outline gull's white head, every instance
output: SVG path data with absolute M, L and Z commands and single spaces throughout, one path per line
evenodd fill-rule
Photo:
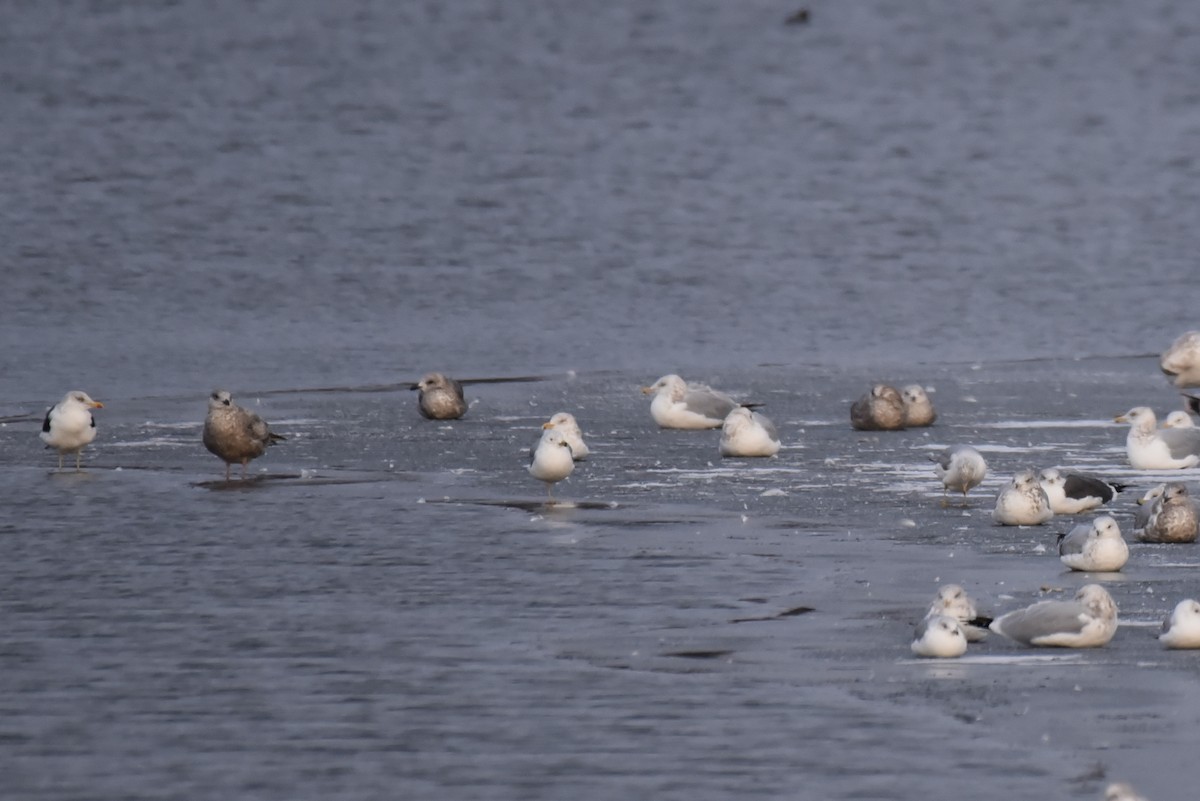
M 1118 611 L 1117 606 L 1111 596 L 1100 584 L 1088 584 L 1080 588 L 1074 596 L 1075 600 L 1088 607 L 1090 613 L 1096 617 L 1111 617 L 1116 615 Z
M 1188 331 L 1176 339 L 1168 349 L 1161 355 L 1160 364 L 1161 371 L 1172 379 L 1174 384 L 1179 387 L 1196 386 L 1200 378 L 1200 331 Z
M 687 389 L 687 384 L 681 377 L 675 374 L 669 374 L 661 377 L 653 384 L 649 386 L 645 386 L 641 388 L 642 394 L 661 394 L 666 393 L 676 400 L 681 400 L 686 393 Z
M 1171 482 L 1166 485 L 1163 492 L 1162 501 L 1163 504 L 1188 502 L 1189 498 L 1189 494 L 1185 484 L 1177 482 Z
M 212 391 L 208 403 L 209 409 L 214 410 L 225 408 L 230 408 L 232 405 L 232 398 L 229 391 L 220 389 Z
M 559 412 L 554 415 L 543 425 L 543 429 L 549 429 L 560 428 L 565 431 L 578 430 L 578 424 L 572 414 L 565 412 Z
M 90 408 L 103 408 L 103 404 L 92 399 L 86 392 L 79 390 L 72 390 L 65 395 L 63 401 L 65 402 L 69 401 L 81 404 Z
M 1192 418 L 1187 412 L 1180 410 L 1175 410 L 1168 414 L 1162 425 L 1165 428 L 1190 428 L 1195 427 Z
M 1035 487 L 1040 489 L 1040 485 L 1037 474 L 1032 469 L 1025 469 L 1015 474 L 1011 480 L 1010 486 L 1021 491 L 1027 491 Z
M 1145 406 L 1139 406 L 1131 409 L 1125 413 L 1114 418 L 1114 422 L 1123 423 L 1129 423 L 1135 430 L 1142 431 L 1153 431 L 1157 424 L 1157 419 L 1153 410 Z
M 739 406 L 730 411 L 724 420 L 723 427 L 727 431 L 740 429 L 753 423 L 753 413 L 749 408 Z
M 903 387 L 902 394 L 903 401 L 907 404 L 915 404 L 928 403 L 929 399 L 925 390 L 921 385 L 914 384 Z
M 1096 518 L 1092 524 L 1092 531 L 1097 538 L 1104 539 L 1120 539 L 1122 535 L 1119 527 L 1115 519 L 1107 515 L 1103 515 Z
M 961 620 L 971 620 L 977 616 L 975 606 L 962 586 L 955 584 L 949 584 L 941 587 L 930 609 L 930 614 L 945 614 Z
M 1039 482 L 1044 485 L 1059 486 L 1065 485 L 1066 479 L 1058 469 L 1054 468 L 1048 468 L 1040 471 L 1039 478 Z

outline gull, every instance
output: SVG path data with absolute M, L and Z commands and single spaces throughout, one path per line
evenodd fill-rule
M 565 412 L 559 412 L 552 416 L 549 421 L 543 424 L 543 438 L 549 430 L 559 431 L 570 447 L 574 461 L 581 461 L 585 459 L 591 451 L 584 441 L 580 427 L 572 414 Z
M 928 458 L 935 462 L 934 470 L 944 487 L 942 506 L 948 505 L 946 494 L 951 489 L 961 492 L 965 499 L 969 490 L 982 482 L 987 472 L 986 462 L 977 450 L 967 445 L 954 445 L 937 454 L 929 454 Z
M 921 657 L 951 658 L 961 656 L 967 650 L 967 639 L 958 621 L 954 618 L 947 615 L 930 615 L 920 622 L 914 632 L 914 638 L 910 646 L 913 653 Z
M 419 390 L 419 410 L 422 416 L 428 419 L 437 419 L 441 420 L 461 418 L 467 410 L 463 389 L 461 383 L 440 373 L 434 372 L 425 374 L 418 382 L 410 386 L 410 390 Z
M 1169 413 L 1161 425 L 1161 428 L 1191 428 L 1195 427 L 1194 423 L 1191 417 L 1187 412 L 1180 410 L 1176 410 Z
M 655 422 L 662 428 L 695 430 L 718 428 L 722 426 L 727 415 L 740 405 L 729 396 L 703 384 L 689 384 L 676 374 L 670 374 L 660 377 L 654 384 L 640 388 L 642 393 L 655 396 L 651 404 L 651 414 Z
M 96 429 L 94 417 L 89 410 L 95 408 L 103 408 L 103 404 L 92 399 L 85 391 L 74 390 L 65 394 L 59 402 L 48 409 L 43 422 L 40 438 L 50 447 L 58 451 L 59 457 L 59 471 L 63 466 L 63 455 L 73 452 L 76 456 L 76 471 L 81 470 L 81 451 L 85 446 L 93 441 L 96 435 Z
M 1015 526 L 1032 525 L 1040 525 L 1054 516 L 1047 496 L 1033 470 L 1023 470 L 1014 475 L 1009 484 L 999 493 L 993 512 L 993 518 L 998 524 Z
M 1139 794 L 1129 783 L 1123 782 L 1116 782 L 1108 785 L 1105 792 L 1104 801 L 1148 801 L 1145 797 Z
M 851 417 L 852 427 L 859 430 L 898 430 L 904 428 L 905 414 L 904 402 L 900 394 L 895 388 L 885 384 L 877 384 L 866 394 L 853 403 L 851 409 Z
M 545 430 L 537 445 L 531 450 L 528 471 L 533 477 L 546 483 L 548 502 L 553 502 L 552 489 L 554 484 L 570 475 L 575 465 L 570 445 L 560 431 L 551 429 Z
M 727 457 L 768 457 L 776 454 L 781 446 L 775 427 L 767 417 L 744 407 L 738 407 L 729 412 L 723 423 L 720 444 L 720 455 Z
M 924 388 L 917 384 L 904 386 L 901 392 L 901 396 L 904 409 L 904 426 L 909 427 L 923 427 L 932 425 L 936 421 L 937 414 Z
M 1150 514 L 1144 526 L 1134 533 L 1140 541 L 1154 543 L 1188 543 L 1196 541 L 1198 533 L 1197 511 L 1184 484 L 1176 482 L 1165 484 L 1162 496 L 1153 501 Z
M 1166 488 L 1166 484 L 1159 484 L 1146 492 L 1136 503 L 1139 507 L 1136 511 L 1134 523 L 1134 530 L 1135 534 L 1145 527 L 1149 521 L 1155 509 L 1155 501 L 1162 496 Z
M 1129 549 L 1116 522 L 1111 516 L 1103 515 L 1096 518 L 1091 524 L 1076 526 L 1068 533 L 1060 537 L 1059 544 L 1060 560 L 1072 570 L 1088 572 L 1118 572 L 1128 561 Z
M 233 403 L 231 395 L 227 390 L 213 390 L 209 398 L 207 415 L 204 423 L 202 439 L 206 448 L 226 463 L 225 480 L 230 481 L 230 468 L 233 463 L 240 463 L 242 467 L 242 479 L 246 478 L 247 465 L 249 461 L 262 455 L 267 447 L 287 438 L 270 431 L 268 424 L 256 414 Z
M 1200 428 L 1182 428 L 1156 429 L 1156 416 L 1150 408 L 1142 406 L 1133 408 L 1124 414 L 1114 418 L 1114 422 L 1132 424 L 1126 442 L 1127 455 L 1132 468 L 1143 470 L 1160 470 L 1190 468 L 1200 462 Z
M 1200 386 L 1200 331 L 1193 330 L 1183 333 L 1160 357 L 1160 367 L 1163 373 L 1167 375 L 1177 387 L 1191 387 Z
M 1041 471 L 1039 475 L 1039 482 L 1048 497 L 1052 511 L 1056 514 L 1078 514 L 1091 510 L 1111 501 L 1115 495 L 1129 486 L 1125 484 L 1107 480 L 1087 474 L 1049 468 Z
M 1042 601 L 1004 615 L 992 622 L 989 629 L 1010 639 L 1027 645 L 1038 646 L 1083 648 L 1103 646 L 1111 640 L 1117 629 L 1118 608 L 1109 593 L 1098 584 L 1089 584 L 1080 588 L 1072 601 Z
M 1168 618 L 1164 620 L 1162 632 L 1157 639 L 1166 647 L 1172 649 L 1193 649 L 1200 648 L 1200 603 L 1193 599 L 1185 599 L 1178 603 Z
M 927 613 L 927 617 L 942 615 L 949 616 L 957 620 L 968 642 L 977 642 L 986 638 L 988 625 L 992 622 L 991 618 L 979 616 L 974 602 L 962 587 L 956 584 L 948 584 L 940 588 Z

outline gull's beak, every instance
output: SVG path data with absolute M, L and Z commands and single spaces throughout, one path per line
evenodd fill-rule
M 651 394 L 655 391 L 653 386 L 643 386 L 640 391 L 644 394 Z
M 1114 417 L 1113 421 L 1117 423 L 1125 423 L 1130 422 L 1125 414 L 1122 414 Z
M 104 407 L 103 403 L 96 401 L 93 400 L 90 405 L 93 408 L 102 408 Z
M 420 389 L 420 385 L 417 383 L 415 383 L 410 385 L 408 389 L 411 391 L 414 391 Z
M 544 430 L 554 428 L 554 424 L 550 422 L 547 422 L 542 425 L 542 429 Z
M 1145 500 L 1144 498 L 1140 498 L 1136 500 L 1136 504 L 1140 506 L 1145 504 Z

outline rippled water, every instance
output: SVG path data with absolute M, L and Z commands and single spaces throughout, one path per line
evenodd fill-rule
M 1179 403 L 1149 356 L 1194 322 L 1200 29 L 1175 5 L 876 3 L 813 7 L 810 25 L 788 26 L 780 3 L 272 3 L 13 4 L 0 27 L 0 231 L 7 246 L 0 309 L 0 489 L 4 559 L 0 561 L 0 771 L 13 797 L 32 798 L 929 798 L 1098 797 L 1105 779 L 1130 778 L 1154 798 L 1186 797 L 1173 772 L 1199 719 L 1193 659 L 1157 650 L 1148 627 L 1196 585 L 1191 547 L 1135 546 L 1130 567 L 1107 580 L 1129 623 L 1107 649 L 1039 663 L 1000 641 L 952 665 L 911 662 L 906 639 L 939 581 L 959 580 L 998 611 L 1083 581 L 1058 570 L 1052 530 L 991 528 L 989 493 L 1024 463 L 1079 465 L 1148 486 L 1160 477 L 1128 470 L 1111 416 L 1143 401 L 1164 410 Z M 718 459 L 714 434 L 656 431 L 636 387 L 674 369 L 765 404 L 786 440 L 779 458 L 760 464 Z M 198 441 L 205 395 L 224 385 L 290 438 L 253 465 L 257 480 L 228 484 Z M 877 378 L 930 384 L 943 417 L 931 431 L 862 437 L 844 423 L 847 404 Z M 579 416 L 595 453 L 556 493 L 574 504 L 546 510 L 522 463 L 543 419 L 562 408 Z M 35 433 L 46 405 L 78 385 L 106 403 L 85 473 L 56 474 Z M 474 385 L 468 418 L 449 425 L 421 420 L 403 384 L 429 368 L 461 376 L 540 375 L 539 383 Z M 952 441 L 978 442 L 994 469 L 971 510 L 942 510 L 925 454 Z

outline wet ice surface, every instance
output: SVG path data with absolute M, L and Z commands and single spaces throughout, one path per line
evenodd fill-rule
M 1062 570 L 1053 542 L 1070 520 L 1014 530 L 991 525 L 990 505 L 999 486 L 1018 466 L 1079 466 L 1133 483 L 1112 510 L 1124 527 L 1142 490 L 1162 477 L 1128 470 L 1120 449 L 1125 431 L 1104 418 L 1146 396 L 1145 359 L 918 368 L 943 416 L 933 429 L 856 433 L 848 425 L 848 403 L 877 376 L 806 368 L 727 370 L 720 385 L 742 397 L 766 397 L 786 446 L 774 460 L 722 460 L 716 432 L 658 431 L 637 388 L 645 376 L 620 374 L 475 388 L 468 417 L 451 423 L 422 420 L 410 392 L 241 395 L 289 439 L 252 464 L 251 480 L 223 482 L 220 463 L 198 444 L 203 400 L 109 398 L 85 473 L 55 473 L 30 424 L 0 427 L 8 517 L 0 582 L 6 622 L 0 660 L 6 781 L 17 795 L 149 797 L 163 787 L 179 797 L 610 797 L 614 792 L 668 798 L 793 797 L 800 785 L 845 798 L 1096 796 L 1105 775 L 1132 777 L 1151 794 L 1164 765 L 1186 756 L 1200 707 L 1194 697 L 1195 659 L 1158 648 L 1153 627 L 1181 596 L 1195 595 L 1195 547 L 1137 545 L 1120 575 L 1088 576 Z M 993 637 L 959 661 L 911 659 L 911 629 L 941 582 L 960 582 L 993 614 L 1094 581 L 1108 586 L 1128 623 L 1106 649 L 1084 652 L 1030 651 Z M 563 503 L 551 508 L 523 467 L 541 421 L 562 408 L 577 414 L 594 454 L 556 489 Z M 943 508 L 927 454 L 953 442 L 972 442 L 987 455 L 992 472 L 964 507 Z
M 1193 655 L 1158 650 L 1152 627 L 1182 596 L 1195 595 L 1196 548 L 1136 545 L 1123 573 L 1105 577 L 1128 623 L 1105 650 L 1053 655 L 991 641 L 956 663 L 912 661 L 911 628 L 941 582 L 958 581 L 995 613 L 1095 578 L 1065 572 L 1053 552 L 1057 523 L 1029 530 L 991 527 L 991 496 L 1016 467 L 1054 464 L 1091 469 L 1135 484 L 1114 510 L 1127 535 L 1133 497 L 1161 478 L 1128 470 L 1112 415 L 1144 402 L 1164 411 L 1179 404 L 1148 356 L 1195 325 L 1198 40 L 1180 4 L 999 3 L 973 9 L 885 0 L 815 6 L 809 26 L 787 26 L 775 0 L 516 4 L 285 0 L 178 3 L 7 4 L 0 32 L 3 289 L 0 293 L 0 611 L 0 773 L 7 796 L 47 798 L 687 798 L 1097 798 L 1106 776 L 1132 781 L 1153 799 L 1191 797 L 1175 780 L 1197 726 Z M 658 432 L 636 388 L 671 370 L 766 405 L 785 445 L 772 461 L 720 460 L 716 432 Z M 290 437 L 230 484 L 198 440 L 208 392 L 223 386 Z M 55 475 L 36 435 L 45 406 L 75 387 L 106 403 L 84 475 Z M 541 422 L 562 408 L 577 414 L 596 451 L 555 494 L 571 503 L 548 510 L 523 465 Z M 846 425 L 848 404 L 877 379 L 930 385 L 942 417 L 930 430 L 864 435 Z M 422 421 L 404 384 L 435 368 L 456 376 L 556 375 L 543 383 L 470 386 L 471 413 L 453 424 Z M 944 508 L 926 455 L 959 440 L 977 445 L 993 468 L 966 508 Z

